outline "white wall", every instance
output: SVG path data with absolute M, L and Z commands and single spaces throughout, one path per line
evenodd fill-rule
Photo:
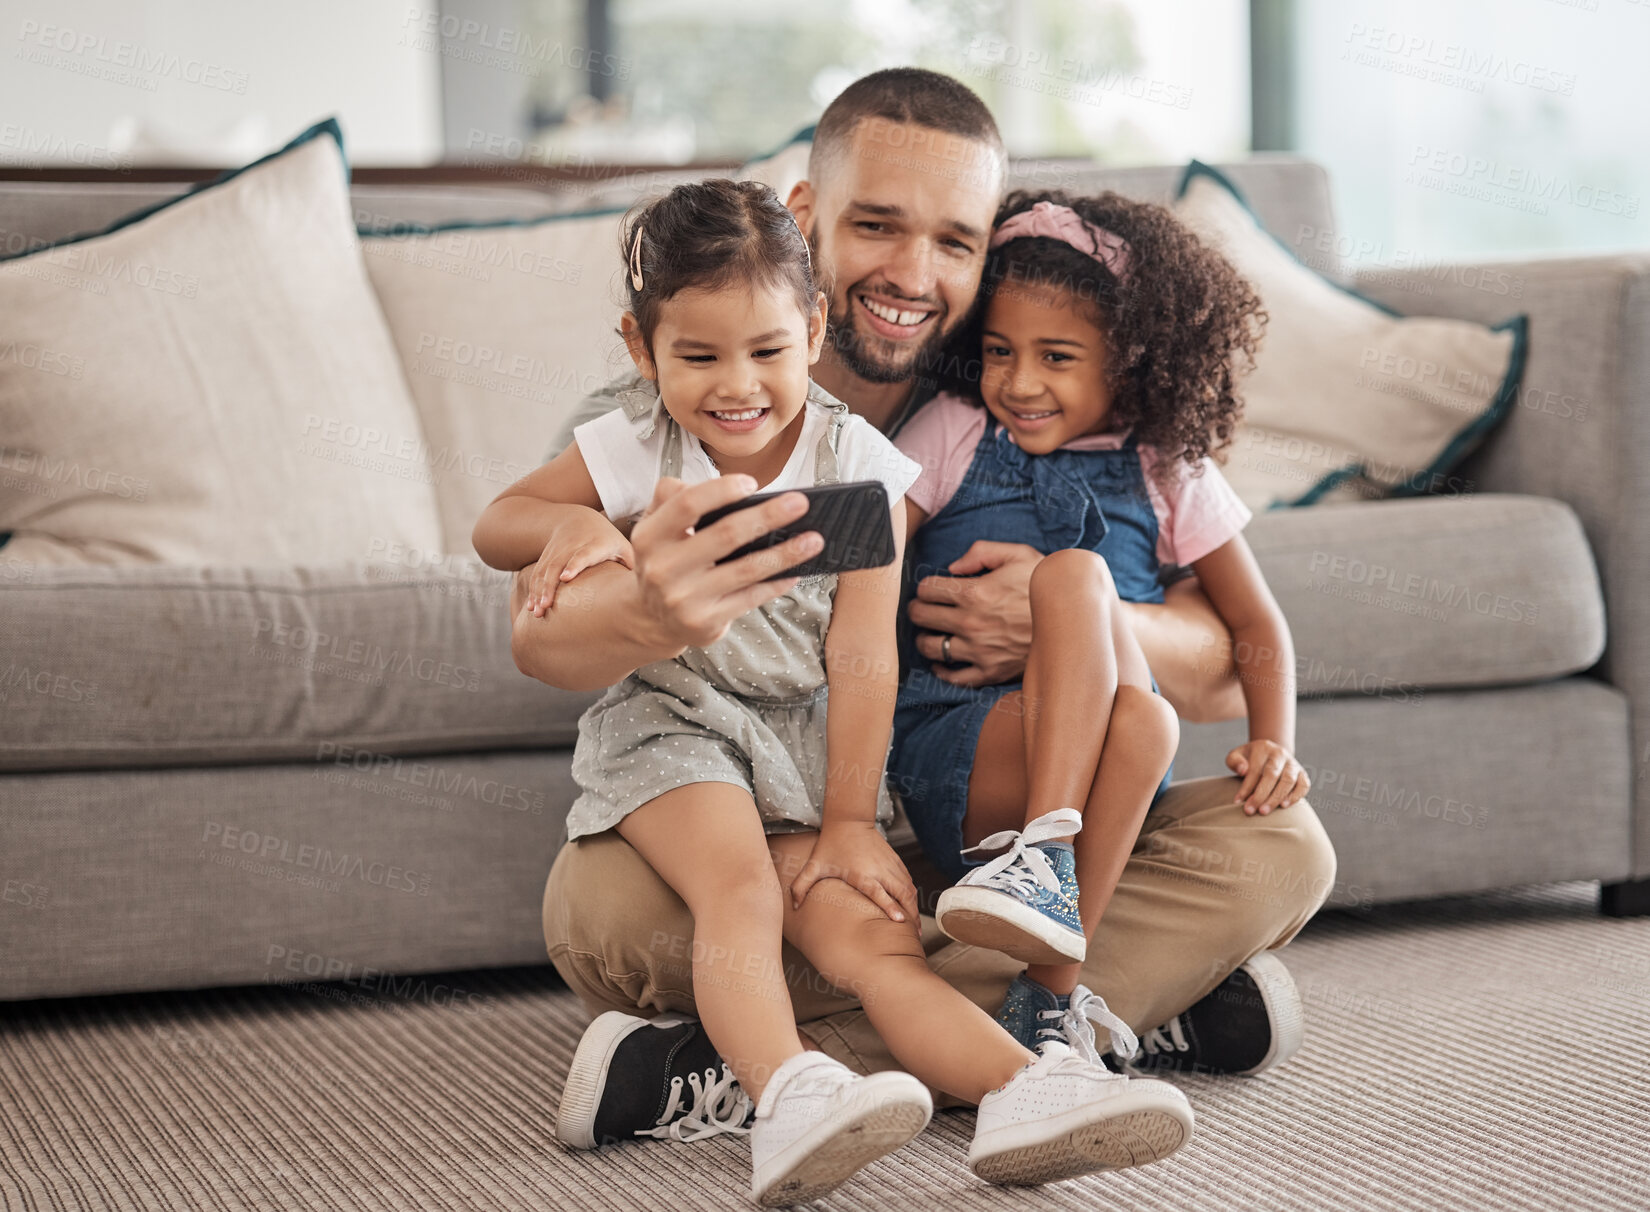
M 339 115 L 351 161 L 357 164 L 420 164 L 438 160 L 442 153 L 439 38 L 425 30 L 420 11 L 435 9 L 433 0 L 283 0 L 0 0 L 0 162 L 22 164 L 201 162 L 230 165 L 266 153 L 324 116 Z

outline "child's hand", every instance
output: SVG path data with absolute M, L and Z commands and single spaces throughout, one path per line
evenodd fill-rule
M 895 922 L 916 921 L 918 916 L 916 889 L 903 863 L 871 821 L 827 824 L 821 829 L 808 861 L 791 886 L 792 909 L 800 909 L 813 886 L 820 880 L 834 877 L 842 880 L 872 900 Z
M 1233 802 L 1243 802 L 1245 814 L 1267 814 L 1275 807 L 1289 806 L 1303 798 L 1311 786 L 1309 778 L 1298 761 L 1288 749 L 1272 740 L 1253 740 L 1231 750 L 1225 758 L 1227 766 L 1244 780 Z
M 593 510 L 579 509 L 575 517 L 559 524 L 529 574 L 527 605 L 535 617 L 542 617 L 553 605 L 559 587 L 587 568 L 606 561 L 616 561 L 628 568 L 634 568 L 634 554 L 630 543 L 605 516 Z

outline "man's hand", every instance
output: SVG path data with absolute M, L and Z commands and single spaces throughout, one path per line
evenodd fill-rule
M 918 921 L 918 910 L 916 889 L 903 862 L 871 821 L 850 821 L 839 823 L 826 822 L 819 834 L 807 862 L 792 884 L 790 893 L 793 909 L 800 909 L 811 890 L 820 879 L 839 878 L 873 901 L 894 921 Z
M 630 538 L 641 606 L 655 633 L 680 649 L 705 646 L 722 638 L 733 619 L 790 591 L 800 578 L 766 579 L 819 553 L 824 539 L 816 532 L 807 532 L 775 547 L 721 565 L 716 562 L 747 543 L 805 514 L 808 499 L 795 491 L 747 509 L 736 511 L 699 533 L 692 526 L 704 513 L 748 496 L 757 487 L 752 477 L 732 474 L 688 487 L 676 478 L 661 478 L 649 509 L 634 526 Z
M 976 541 L 965 554 L 949 566 L 950 576 L 927 576 L 919 582 L 908 612 L 915 626 L 933 634 L 918 635 L 916 645 L 921 654 L 934 662 L 933 671 L 939 679 L 961 686 L 985 686 L 1010 681 L 1023 674 L 1032 635 L 1029 589 L 1030 574 L 1044 555 L 1029 545 L 983 541 Z M 952 661 L 967 663 L 965 668 L 953 669 L 944 665 L 942 647 L 947 634 L 952 637 L 948 652 Z

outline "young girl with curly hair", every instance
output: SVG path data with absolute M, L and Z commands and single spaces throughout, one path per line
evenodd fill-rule
M 898 697 L 890 769 L 925 853 L 956 882 L 938 900 L 938 924 L 958 941 L 997 949 L 1031 965 L 1014 982 L 997 1019 L 1029 1048 L 1059 1038 L 1095 1057 L 1092 1020 L 1108 1028 L 1115 1058 L 1125 1061 L 1138 1047 L 1131 1030 L 1079 981 L 1080 965 L 1152 804 L 1167 786 L 1179 729 L 1118 603 L 1163 601 L 1163 586 L 1188 566 L 1230 628 L 1248 708 L 1250 740 L 1227 754 L 1246 811 L 1265 813 L 1300 800 L 1310 785 L 1294 755 L 1294 663 L 1288 628 L 1240 532 L 1251 517 L 1210 459 L 1231 440 L 1240 409 L 1235 382 L 1251 362 L 1265 318 L 1256 295 L 1233 268 L 1161 208 L 1107 193 L 1091 198 L 1021 191 L 1010 195 L 997 215 L 976 315 L 959 336 L 951 385 L 908 424 L 895 444 L 924 467 L 907 494 L 908 544 L 914 575 L 971 575 L 985 567 L 967 554 L 978 540 L 1028 544 L 1044 554 L 1029 583 L 1033 633 L 1023 681 L 984 686 L 949 641 L 932 667 L 905 641 L 907 675 Z M 961 857 L 980 850 L 1001 852 L 980 864 Z

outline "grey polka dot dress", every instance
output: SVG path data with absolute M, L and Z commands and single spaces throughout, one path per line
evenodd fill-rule
M 570 839 L 610 829 L 632 811 L 668 791 L 691 783 L 720 782 L 742 787 L 752 795 L 767 833 L 818 829 L 821 823 L 827 767 L 826 734 L 827 686 L 823 650 L 838 578 L 832 574 L 805 578 L 787 594 L 734 620 L 719 641 L 640 668 L 604 693 L 581 717 L 571 772 L 581 791 L 566 819 Z M 833 411 L 816 448 L 815 483 L 838 483 L 837 441 L 847 407 L 815 385 L 808 398 Z M 627 412 L 653 407 L 667 430 L 659 476 L 681 474 L 683 433 L 657 402 L 657 392 L 646 387 L 620 394 Z M 878 781 L 878 825 L 886 830 L 894 811 L 880 770 L 866 775 Z

